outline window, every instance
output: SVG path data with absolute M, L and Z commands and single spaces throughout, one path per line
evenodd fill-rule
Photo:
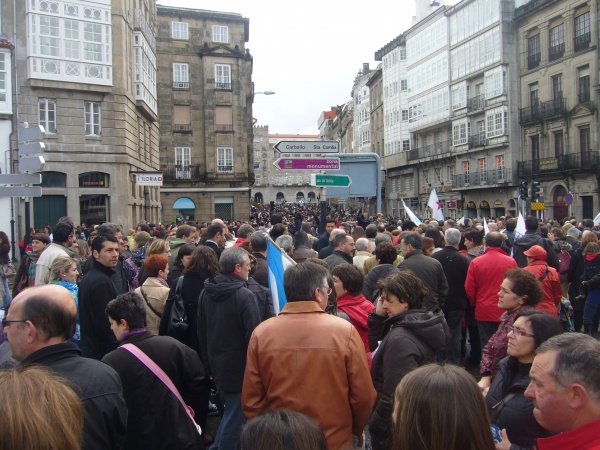
M 401 111 L 402 117 L 402 121 L 407 121 L 408 119 L 408 110 L 405 109 Z
M 233 108 L 230 106 L 215 106 L 215 123 L 216 131 L 233 131 Z
M 39 112 L 39 125 L 42 125 L 47 133 L 56 133 L 56 100 L 52 99 L 45 99 L 41 98 L 38 102 Z
M 188 38 L 188 23 L 184 22 L 171 22 L 172 28 L 172 38 L 175 39 L 187 40 Z
M 451 90 L 452 94 L 452 109 L 456 110 L 467 107 L 468 88 L 465 81 L 456 85 L 452 86 Z
M 99 102 L 84 102 L 85 116 L 85 134 L 88 135 L 101 136 L 101 107 Z
M 484 77 L 485 87 L 485 100 L 503 95 L 505 91 L 506 84 L 504 67 L 501 66 L 486 72 Z
M 486 160 L 485 158 L 484 158 L 478 160 L 478 166 L 480 179 L 480 183 L 482 184 L 486 184 L 487 182 Z
M 84 38 L 83 42 L 84 58 L 86 61 L 103 62 L 103 51 L 102 24 L 84 23 Z
M 453 183 L 455 172 L 455 166 L 451 165 L 453 166 L 448 166 L 447 170 L 448 176 L 448 180 L 451 182 L 449 183 Z
M 187 63 L 173 63 L 173 89 L 189 89 L 189 67 Z
M 402 143 L 402 147 L 403 151 L 409 151 L 410 149 L 410 140 L 403 140 Z
M 463 161 L 463 170 L 465 183 L 470 183 L 470 165 L 469 161 Z
M 579 129 L 579 140 L 580 148 L 582 153 L 586 153 L 591 151 L 590 134 L 590 128 L 588 127 L 583 127 Z
M 539 168 L 539 161 L 540 157 L 539 148 L 539 136 L 532 136 L 531 138 L 530 136 L 531 152 L 531 156 L 534 163 L 533 167 L 535 168 Z
M 400 79 L 401 91 L 406 91 L 408 89 L 407 86 L 407 80 L 405 79 L 401 80 Z
M 555 100 L 562 98 L 562 74 L 558 74 L 560 75 L 553 76 L 552 79 L 552 99 Z
M 487 138 L 498 136 L 505 134 L 507 129 L 507 107 L 499 107 L 486 112 L 486 120 Z
M 213 42 L 229 43 L 228 36 L 228 28 L 227 26 L 223 26 L 213 25 L 212 28 L 212 38 Z
M 0 111 L 12 113 L 12 106 L 11 97 L 10 93 L 11 91 L 10 70 L 9 72 L 10 64 L 10 54 L 6 52 L 0 52 Z
M 529 86 L 530 88 L 530 106 L 533 108 L 537 108 L 539 104 L 539 94 L 538 83 L 534 83 Z
M 527 43 L 527 47 L 528 51 L 527 56 L 527 65 L 528 69 L 532 69 L 539 66 L 541 59 L 540 33 L 535 35 L 528 38 Z
M 555 157 L 558 158 L 564 154 L 564 139 L 563 132 L 561 131 L 559 132 L 555 132 L 554 135 L 554 149 Z
M 231 89 L 231 66 L 222 64 L 215 64 L 215 85 L 216 89 Z
M 549 60 L 552 61 L 561 58 L 564 53 L 565 47 L 564 22 L 550 29 L 549 33 L 550 41 L 549 56 Z
M 590 101 L 590 83 L 589 68 L 590 67 L 586 66 L 578 69 L 578 97 L 579 103 L 584 103 Z
M 470 125 L 468 119 L 464 118 L 453 122 L 453 145 L 455 146 L 465 144 L 467 143 L 470 132 Z
M 590 22 L 590 15 L 589 11 L 575 17 L 575 31 L 574 46 L 574 50 L 577 51 L 588 48 L 590 41 L 591 43 Z
M 437 181 L 441 183 L 442 181 L 443 183 L 441 168 L 434 168 Z
M 191 131 L 190 110 L 190 105 L 174 105 L 173 114 L 173 131 Z
M 64 54 L 65 58 L 78 59 L 80 58 L 80 35 L 79 28 L 80 22 L 75 20 L 68 20 L 64 19 L 64 31 L 65 35 L 64 44 Z
M 217 147 L 217 173 L 233 173 L 233 148 L 227 147 Z
M 496 166 L 498 178 L 498 181 L 503 180 L 505 180 L 506 176 L 505 175 L 505 160 L 504 155 L 499 155 L 497 156 L 496 157 Z

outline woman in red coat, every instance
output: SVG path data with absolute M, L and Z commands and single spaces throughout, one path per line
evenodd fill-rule
M 523 253 L 527 258 L 528 265 L 523 269 L 533 274 L 540 283 L 542 289 L 543 295 L 541 302 L 534 307 L 541 312 L 549 313 L 558 319 L 558 306 L 562 297 L 562 290 L 559 273 L 556 270 L 548 265 L 546 261 L 547 257 L 547 253 L 545 249 L 538 245 L 534 245 L 529 249 Z
M 338 310 L 348 315 L 351 323 L 357 330 L 364 344 L 369 366 L 371 366 L 372 356 L 368 343 L 368 315 L 374 311 L 374 304 L 365 298 L 362 293 L 364 277 L 362 273 L 356 266 L 348 264 L 341 264 L 333 268 L 332 274 L 337 298 Z

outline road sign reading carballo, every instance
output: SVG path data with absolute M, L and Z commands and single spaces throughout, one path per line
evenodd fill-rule
M 315 174 L 311 174 L 311 185 L 318 187 L 347 187 L 351 185 L 352 181 L 348 175 L 329 175 Z
M 0 197 L 42 197 L 42 188 L 39 186 L 23 187 L 25 186 L 9 186 L 7 187 L 0 187 Z
M 280 170 L 340 170 L 340 158 L 278 158 L 273 164 Z
M 336 141 L 281 141 L 274 146 L 274 149 L 282 153 L 339 153 L 339 143 Z

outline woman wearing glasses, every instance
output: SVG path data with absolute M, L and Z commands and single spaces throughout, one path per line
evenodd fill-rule
M 491 385 L 486 397 L 486 401 L 491 423 L 501 429 L 505 429 L 510 443 L 518 448 L 527 449 L 533 448 L 537 438 L 550 436 L 552 434 L 540 426 L 535 419 L 533 413 L 534 406 L 532 401 L 524 396 L 525 391 L 530 381 L 529 373 L 535 354 L 536 349 L 546 340 L 563 332 L 562 326 L 556 317 L 537 311 L 528 311 L 522 313 L 509 328 L 508 337 L 507 357 L 500 361 L 498 373 Z
M 376 310 L 368 318 L 368 333 L 370 349 L 376 352 L 373 359 L 371 370 L 372 381 L 377 392 L 377 399 L 369 426 L 373 450 L 390 449 L 392 444 L 392 413 L 394 405 L 394 394 L 396 387 L 405 375 L 414 369 L 425 364 L 435 362 L 436 354 L 446 346 L 449 338 L 449 331 L 443 315 L 429 312 L 423 309 L 423 300 L 427 294 L 427 290 L 422 281 L 411 271 L 400 271 L 380 280 L 378 284 L 380 295 L 376 303 Z M 381 344 L 377 347 L 379 340 Z
M 507 354 L 508 335 L 509 329 L 513 324 L 518 316 L 540 302 L 543 296 L 540 284 L 534 275 L 521 268 L 513 268 L 506 271 L 498 293 L 498 307 L 506 311 L 501 317 L 497 331 L 492 336 L 482 350 L 482 358 L 480 366 L 481 380 L 477 383 L 485 396 L 491 384 L 498 371 L 498 364 Z

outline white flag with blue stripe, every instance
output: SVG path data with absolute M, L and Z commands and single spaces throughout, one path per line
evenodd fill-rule
M 406 213 L 409 217 L 417 226 L 421 224 L 421 221 L 406 204 L 403 199 L 402 202 L 402 203 Z
M 283 275 L 286 269 L 291 266 L 296 265 L 296 262 L 292 259 L 270 239 L 267 239 L 267 263 L 269 288 L 271 292 L 274 310 L 275 314 L 278 315 L 287 302 L 283 282 Z

